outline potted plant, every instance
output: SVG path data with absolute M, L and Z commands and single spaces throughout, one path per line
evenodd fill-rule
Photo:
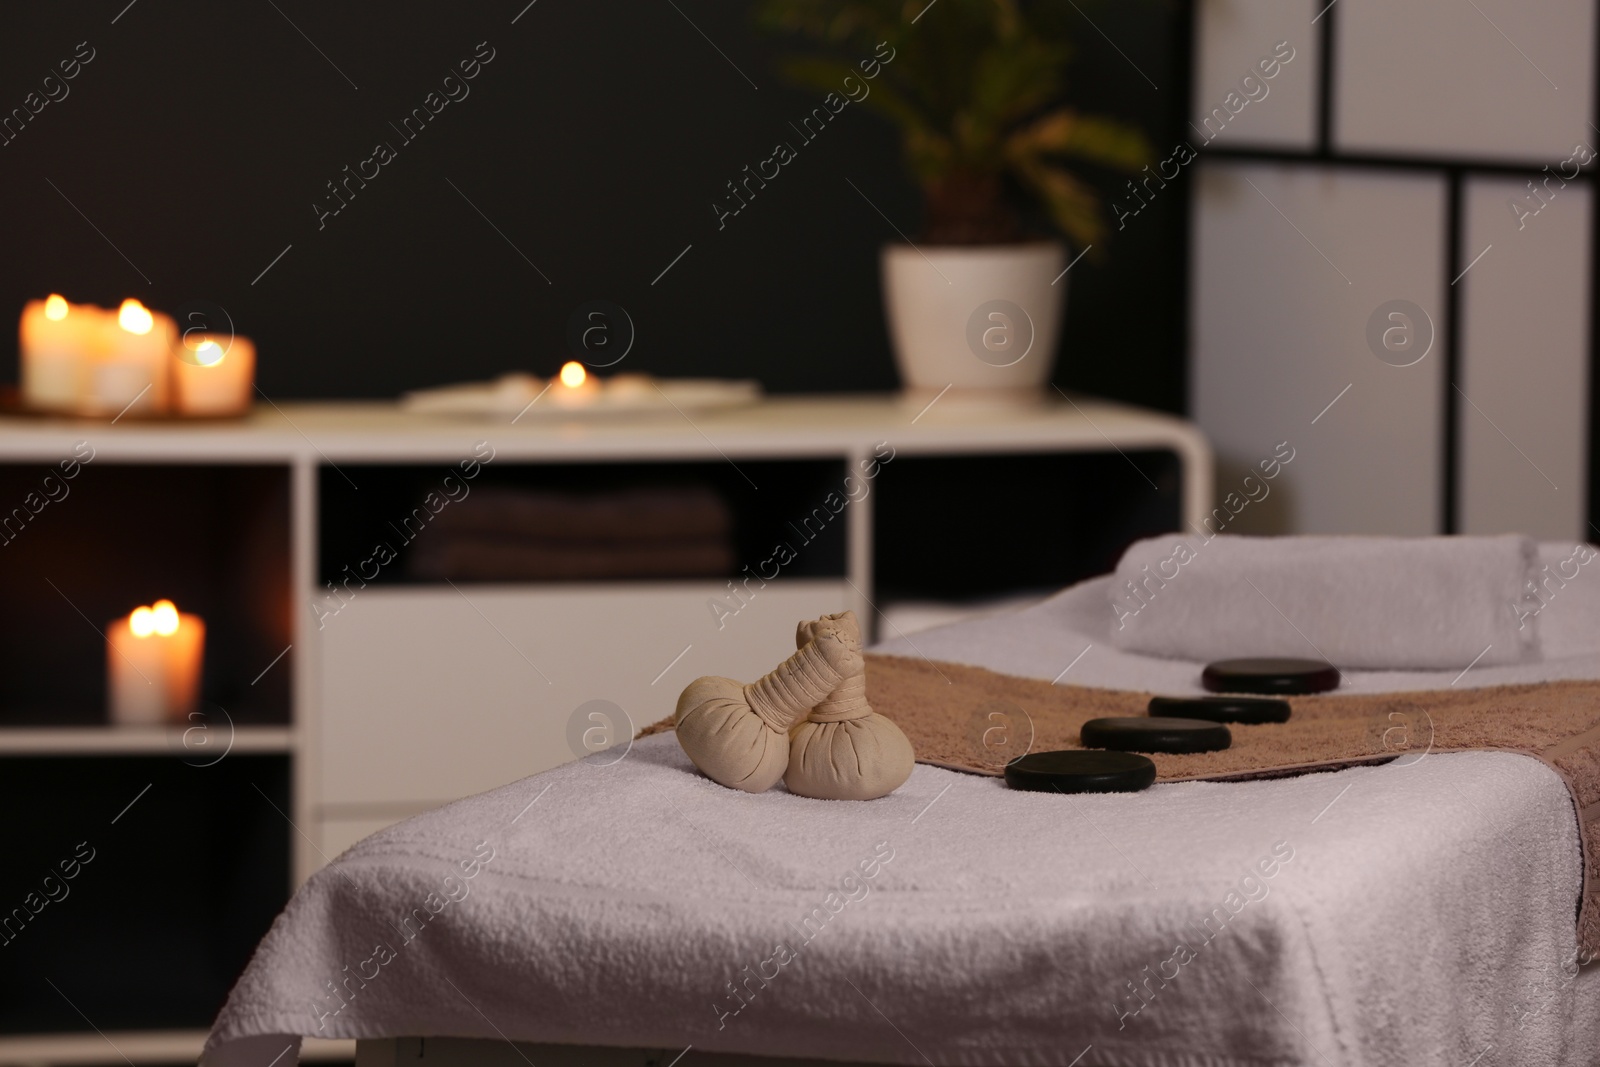
M 766 0 L 757 10 L 765 27 L 801 34 L 823 45 L 823 53 L 788 60 L 784 72 L 797 84 L 862 102 L 900 128 L 905 159 L 924 194 L 923 224 L 915 241 L 885 245 L 881 260 L 885 302 L 897 365 L 907 390 L 1004 389 L 1035 392 L 1049 380 L 1056 349 L 1069 254 L 1104 247 L 1107 228 L 1096 193 L 1062 164 L 1070 159 L 1135 173 L 1152 160 L 1144 135 L 1116 120 L 1080 114 L 1061 101 L 1071 3 L 1038 0 Z M 1029 234 L 1022 209 L 1030 203 L 1064 239 Z

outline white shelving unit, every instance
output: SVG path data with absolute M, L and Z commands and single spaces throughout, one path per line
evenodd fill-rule
M 828 460 L 858 472 L 886 442 L 895 457 L 1166 451 L 1179 459 L 1182 521 L 1197 525 L 1212 501 L 1211 452 L 1199 431 L 1181 419 L 1087 398 L 1025 406 L 976 403 L 950 395 L 932 404 L 885 397 L 784 398 L 724 411 L 637 417 L 525 417 L 514 423 L 410 415 L 381 403 L 271 404 L 236 422 L 193 425 L 0 418 L 0 464 L 54 464 L 87 440 L 97 465 L 282 464 L 289 472 L 293 641 L 279 668 L 293 671 L 290 723 L 234 730 L 232 752 L 284 753 L 291 759 L 293 880 L 296 885 L 348 844 L 396 819 L 574 758 L 566 737 L 571 714 L 587 699 L 608 699 L 627 710 L 633 729 L 670 713 L 676 692 L 694 676 L 760 674 L 792 640 L 795 618 L 851 607 L 867 618 L 872 605 L 873 494 L 844 508 L 846 560 L 842 576 L 777 579 L 720 629 L 705 601 L 728 592 L 721 581 L 540 585 L 373 585 L 319 626 L 319 480 L 326 470 L 359 486 L 361 469 L 381 465 L 455 464 L 492 453 L 489 470 L 527 464 L 622 464 L 666 461 L 756 465 L 767 460 Z M 191 1059 L 204 1035 L 185 1032 L 111 1035 L 121 1056 L 97 1034 L 0 1038 L 0 1065 Z M 175 731 L 85 726 L 0 730 L 0 755 L 193 753 Z M 797 515 L 815 502 L 795 501 Z
M 36 1065 L 61 1065 L 65 1067 L 80 1067 L 119 1062 L 135 1064 L 170 1065 L 197 1062 L 207 1036 L 204 1031 L 172 1030 L 168 1031 L 131 1031 L 84 1035 L 74 1034 L 17 1035 L 0 1038 L 0 1063 L 29 1067 Z M 355 1040 L 330 1040 L 304 1039 L 300 1055 L 301 1061 L 354 1060 L 356 1048 Z
M 0 729 L 0 755 L 135 755 L 168 753 L 195 760 L 222 758 L 231 753 L 292 753 L 294 743 L 293 731 L 287 727 L 241 726 L 233 730 L 231 739 L 217 738 L 217 750 L 209 750 L 183 728 L 153 728 L 147 729 L 107 726 L 63 727 L 24 727 Z

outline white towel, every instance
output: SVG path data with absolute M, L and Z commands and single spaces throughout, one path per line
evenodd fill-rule
M 894 795 L 868 803 L 807 800 L 777 789 L 751 797 L 698 776 L 673 736 L 640 740 L 622 761 L 574 763 L 404 822 L 362 842 L 309 880 L 268 934 L 215 1024 L 203 1063 L 210 1067 L 288 1067 L 299 1036 L 443 1035 L 664 1049 L 794 1056 L 911 1065 L 1119 1063 L 1135 1067 L 1253 1067 L 1290 1063 L 1332 1067 L 1574 1067 L 1600 1049 L 1600 967 L 1570 975 L 1582 854 L 1569 791 L 1544 763 L 1508 752 L 1458 753 L 1261 782 L 1159 784 L 1143 793 L 1060 797 L 1009 791 L 1002 782 L 921 765 Z M 1178 693 L 1192 691 L 1200 667 L 1107 649 L 1104 577 L 1023 612 L 901 637 L 879 651 L 949 659 L 1046 680 Z M 1566 662 L 1471 670 L 1459 686 L 1600 677 L 1600 654 Z M 1445 688 L 1456 671 L 1348 676 L 1344 691 Z M 1191 963 L 1168 962 L 1239 886 L 1238 912 Z M 1294 858 L 1252 895 L 1243 878 L 1281 840 Z M 1540 619 L 1577 606 L 1581 590 L 1568 585 Z M 777 941 L 797 941 L 798 959 L 775 964 Z M 873 866 L 879 842 L 889 842 L 894 858 Z M 736 1013 L 730 981 L 751 1001 Z
M 1108 595 L 1112 643 L 1123 650 L 1163 657 L 1205 661 L 1248 656 L 1320 658 L 1342 667 L 1378 669 L 1459 669 L 1526 662 L 1538 657 L 1536 602 L 1528 591 L 1536 572 L 1537 550 L 1532 540 L 1518 536 L 1402 538 L 1354 537 L 1249 537 L 1225 535 L 1205 539 L 1174 534 L 1135 542 L 1120 560 Z
M 1541 543 L 1533 588 L 1525 611 L 1536 617 L 1540 648 L 1546 661 L 1600 653 L 1600 551 L 1593 545 L 1575 542 Z
M 1265 782 L 1160 784 L 1141 794 L 1059 796 L 1009 791 L 1001 781 L 919 765 L 906 785 L 880 802 L 842 802 L 730 791 L 698 775 L 671 735 L 643 739 L 616 765 L 574 763 L 415 818 L 367 839 L 308 880 L 260 946 L 213 1028 L 204 1067 L 290 1067 L 298 1037 L 456 1036 L 664 1049 L 757 1054 L 938 1067 L 1063 1067 L 1092 1045 L 1080 1062 L 1138 1067 L 1465 1067 L 1488 1043 L 1509 1054 L 1477 1064 L 1592 1065 L 1569 1050 L 1595 1046 L 1600 996 L 1558 970 L 1573 955 L 1580 849 L 1569 793 L 1549 767 L 1514 753 L 1470 753 Z

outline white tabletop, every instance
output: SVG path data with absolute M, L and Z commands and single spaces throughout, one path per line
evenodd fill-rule
M 89 441 L 99 458 L 201 462 L 296 458 L 361 461 L 422 460 L 470 455 L 475 442 L 488 440 L 500 455 L 515 458 L 693 458 L 732 454 L 758 456 L 869 454 L 878 441 L 889 441 L 896 450 L 934 454 L 942 452 L 1173 449 L 1190 465 L 1209 466 L 1210 452 L 1197 428 L 1177 417 L 1086 397 L 1052 396 L 1039 402 L 1022 404 L 964 398 L 952 393 L 929 405 L 929 398 L 882 395 L 785 396 L 734 408 L 624 415 L 575 412 L 559 417 L 508 419 L 415 414 L 391 402 L 265 402 L 242 419 L 186 422 L 22 417 L 0 417 L 0 458 L 48 460 L 71 454 L 75 441 Z

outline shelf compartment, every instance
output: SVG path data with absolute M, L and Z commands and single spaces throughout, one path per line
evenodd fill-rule
M 60 499 L 45 505 L 1 545 L 0 600 L 7 607 L 0 625 L 0 670 L 8 680 L 0 704 L 0 728 L 82 726 L 107 723 L 105 626 L 137 606 L 165 597 L 203 618 L 207 626 L 202 704 L 223 708 L 238 725 L 288 724 L 294 651 L 272 664 L 291 644 L 288 466 L 219 464 L 158 466 L 114 463 L 103 459 L 83 465 Z M 0 463 L 0 502 L 22 503 L 55 467 Z
M 212 766 L 196 766 L 162 755 L 131 755 L 110 761 L 93 755 L 0 757 L 0 807 L 33 815 L 9 821 L 5 864 L 0 867 L 0 905 L 11 918 L 30 894 L 62 893 L 43 884 L 45 877 L 59 872 L 61 861 L 93 849 L 60 896 L 4 932 L 6 966 L 0 969 L 0 1034 L 134 1030 L 176 1030 L 208 1027 L 258 942 L 289 898 L 289 758 L 236 752 Z
M 782 569 L 787 578 L 841 578 L 846 572 L 847 512 L 826 507 L 831 493 L 844 501 L 847 460 L 843 457 L 791 460 L 750 459 L 679 462 L 669 461 L 514 463 L 505 460 L 477 466 L 473 480 L 462 480 L 457 464 L 323 465 L 319 479 L 319 584 L 358 590 L 368 585 L 435 585 L 410 573 L 410 553 L 432 533 L 422 520 L 430 514 L 423 502 L 431 492 L 437 502 L 451 493 L 465 501 L 480 487 L 586 494 L 642 488 L 680 487 L 717 493 L 731 513 L 732 566 L 722 573 L 702 576 L 730 579 L 772 557 L 775 545 L 786 542 L 795 549 L 793 560 Z M 596 582 L 631 582 L 673 579 L 666 574 L 622 579 L 590 579 Z M 388 563 L 374 551 L 381 544 L 394 556 Z M 452 505 L 444 502 L 437 512 L 443 517 Z M 557 584 L 531 581 L 522 585 Z
M 902 600 L 968 602 L 1028 592 L 1047 593 L 1112 569 L 1127 545 L 1141 538 L 1180 529 L 1182 514 L 1181 460 L 1173 451 L 1100 451 L 1011 454 L 902 456 L 884 467 L 875 485 L 874 538 L 875 599 L 880 603 Z

